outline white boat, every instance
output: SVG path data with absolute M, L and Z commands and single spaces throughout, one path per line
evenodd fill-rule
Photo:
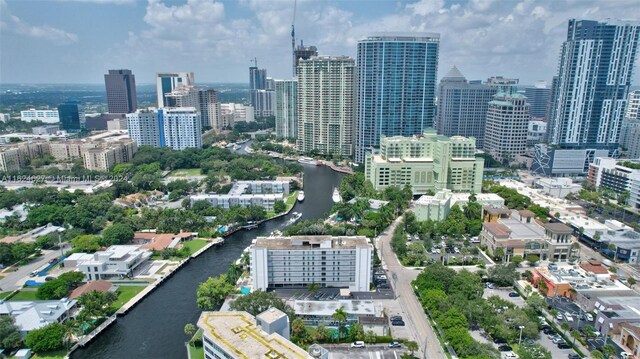
M 300 202 L 304 201 L 305 197 L 304 191 L 300 190 L 297 196 L 297 200 Z
M 295 222 L 301 218 L 302 214 L 303 213 L 296 212 L 292 212 L 292 217 L 287 221 L 291 224 Z
M 334 203 L 337 203 L 341 201 L 341 197 L 340 195 L 337 187 L 334 187 L 333 193 L 332 195 L 332 199 Z
M 318 165 L 318 161 L 312 158 L 305 157 L 301 157 L 303 158 L 298 159 L 298 162 L 302 164 L 317 165 Z

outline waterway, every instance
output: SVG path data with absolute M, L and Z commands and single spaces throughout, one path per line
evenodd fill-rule
M 115 323 L 84 348 L 79 349 L 72 354 L 73 359 L 85 358 L 96 359 L 133 358 L 174 359 L 187 357 L 184 343 L 189 339 L 183 332 L 185 323 L 196 323 L 201 312 L 196 303 L 196 290 L 198 285 L 209 277 L 225 273 L 230 264 L 239 258 L 242 252 L 256 236 L 265 235 L 276 229 L 283 230 L 291 214 L 275 220 L 266 222 L 256 229 L 249 231 L 241 231 L 226 238 L 224 245 L 207 251 L 187 264 L 124 316 L 119 318 Z M 293 211 L 302 212 L 302 220 L 325 218 L 333 204 L 331 197 L 333 188 L 338 185 L 342 175 L 326 167 L 319 167 L 304 165 L 305 201 L 297 204 Z

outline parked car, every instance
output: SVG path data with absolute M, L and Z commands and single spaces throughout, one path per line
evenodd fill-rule
M 633 354 L 632 354 L 628 352 L 623 352 L 621 353 L 620 354 L 620 358 L 623 359 L 629 359 L 633 358 Z
M 365 343 L 362 341 L 356 341 L 351 343 L 351 348 L 363 348 L 365 347 Z
M 594 319 L 591 313 L 586 313 L 585 316 L 585 320 L 590 321 L 590 322 L 594 320 Z
M 57 261 L 58 259 L 58 257 L 56 257 L 52 259 L 49 261 L 49 264 L 51 264 Z
M 391 321 L 401 321 L 403 320 L 402 316 L 396 315 L 392 316 L 390 318 Z
M 518 359 L 519 357 L 518 355 L 513 352 L 509 352 L 507 353 L 503 353 L 503 354 L 502 358 L 507 359 Z
M 497 337 L 493 339 L 493 342 L 497 344 L 507 344 L 507 341 L 506 340 L 502 338 Z
M 568 354 L 568 359 L 581 359 L 581 356 L 575 353 L 572 353 Z
M 551 337 L 551 341 L 555 344 L 558 344 L 562 342 L 564 342 L 564 340 L 561 336 L 557 335 L 552 338 Z
M 55 277 L 49 276 L 48 275 L 45 279 L 45 281 L 50 281 L 55 279 Z
M 564 314 L 565 318 L 566 318 L 567 322 L 573 322 L 574 320 L 571 314 L 567 312 L 567 313 Z
M 389 343 L 389 348 L 400 348 L 401 346 L 402 345 L 398 342 L 396 341 L 392 341 L 394 342 Z
M 508 294 L 510 298 L 511 297 L 519 297 L 519 294 L 517 292 L 513 291 Z
M 504 352 L 510 351 L 514 350 L 510 346 L 505 344 L 506 345 L 500 345 L 498 348 L 499 351 Z
M 563 342 L 558 343 L 557 346 L 560 349 L 570 349 L 572 348 L 571 345 L 563 341 Z
M 32 271 L 29 275 L 31 277 L 36 277 L 34 276 L 38 275 L 39 271 L 35 270 L 36 271 Z
M 405 326 L 405 322 L 401 320 L 397 321 L 392 321 L 392 326 Z
M 563 320 L 563 315 L 560 313 L 559 312 L 556 316 L 556 318 L 558 321 Z

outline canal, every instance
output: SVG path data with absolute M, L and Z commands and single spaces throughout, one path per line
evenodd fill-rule
M 73 353 L 72 358 L 102 359 L 123 358 L 187 358 L 185 343 L 188 339 L 183 330 L 186 323 L 196 323 L 201 311 L 196 304 L 196 290 L 198 285 L 209 277 L 225 273 L 230 264 L 236 260 L 256 236 L 265 235 L 276 229 L 283 230 L 290 215 L 262 224 L 259 228 L 249 231 L 242 231 L 227 237 L 223 246 L 210 249 L 188 263 L 123 317 L 119 317 L 115 323 L 84 348 L 79 349 Z M 297 204 L 293 211 L 303 212 L 302 220 L 324 218 L 333 204 L 331 198 L 333 187 L 338 185 L 342 174 L 333 171 L 327 167 L 317 167 L 304 165 L 305 201 Z

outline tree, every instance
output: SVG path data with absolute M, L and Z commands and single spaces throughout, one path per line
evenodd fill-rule
M 532 293 L 526 300 L 527 306 L 533 309 L 537 312 L 541 312 L 547 305 L 544 299 L 540 294 L 536 293 Z
M 351 341 L 356 341 L 363 340 L 365 335 L 364 329 L 362 324 L 358 323 L 352 323 L 349 327 L 348 329 L 349 337 Z
M 365 333 L 364 340 L 365 342 L 370 344 L 376 342 L 377 336 L 372 330 L 370 330 Z
M 275 292 L 267 292 L 259 290 L 239 297 L 230 304 L 231 310 L 238 311 L 245 311 L 255 316 L 271 308 L 275 308 L 284 312 L 289 315 L 292 320 L 295 316 L 292 308 L 285 303 L 282 299 L 278 298 Z
M 605 358 L 611 358 L 616 357 L 617 353 L 616 347 L 611 344 L 608 343 L 604 345 L 603 349 L 603 353 Z
M 27 347 L 31 348 L 34 352 L 38 353 L 57 350 L 63 348 L 63 339 L 65 331 L 64 326 L 61 324 L 56 322 L 47 325 L 39 329 L 33 330 L 28 333 L 26 337 L 25 343 Z
M 567 331 L 571 329 L 571 328 L 569 324 L 570 323 L 564 322 L 561 325 L 561 329 L 565 331 Z
M 594 326 L 589 324 L 585 325 L 584 325 L 581 330 L 587 338 L 595 338 L 596 336 L 595 331 L 596 333 Z
M 72 239 L 71 243 L 74 249 L 79 252 L 86 252 L 91 253 L 97 251 L 101 247 L 100 243 L 101 239 L 99 236 L 93 235 L 83 235 Z
M 117 299 L 118 295 L 114 292 L 103 292 L 94 290 L 83 294 L 78 298 L 78 302 L 83 308 L 78 317 L 82 321 L 97 319 L 106 317 L 112 314 L 114 310 L 111 306 Z
M 200 284 L 197 290 L 197 303 L 199 308 L 205 310 L 213 310 L 222 304 L 227 295 L 233 290 L 233 285 L 227 282 L 227 276 L 224 274 L 216 277 L 210 277 L 204 282 Z
M 184 333 L 187 335 L 191 337 L 195 333 L 196 329 L 194 325 L 191 323 L 187 323 L 184 328 Z
M 116 223 L 107 228 L 103 230 L 102 245 L 108 246 L 120 244 L 124 244 L 129 242 L 134 238 L 134 233 L 132 229 L 128 225 Z
M 634 286 L 637 282 L 633 277 L 629 277 L 627 280 L 627 282 L 630 286 Z
M 591 358 L 596 359 L 603 359 L 605 358 L 603 353 L 601 351 L 597 350 L 594 350 L 590 352 L 590 354 Z
M 332 316 L 333 319 L 338 322 L 338 327 L 339 337 L 342 338 L 342 335 L 346 328 L 345 329 L 345 324 L 348 315 L 344 309 L 344 307 L 341 307 L 336 309 Z
M 3 348 L 10 350 L 20 348 L 22 344 L 22 338 L 18 330 L 18 327 L 15 325 L 14 320 L 11 316 L 0 316 L 0 343 Z
M 292 341 L 297 344 L 306 344 L 309 340 L 309 334 L 305 325 L 304 321 L 300 318 L 295 318 L 291 323 L 291 333 Z
M 551 359 L 552 357 L 550 351 L 543 347 L 539 344 L 534 344 L 532 345 L 524 343 L 518 347 L 517 353 L 521 359 Z
M 494 249 L 493 256 L 494 260 L 499 261 L 503 261 L 505 255 L 505 251 L 503 247 L 498 247 Z
M 63 280 L 67 282 L 69 286 L 74 287 L 78 286 L 80 283 L 84 281 L 84 277 L 85 277 L 84 273 L 76 271 L 72 271 L 74 272 L 69 272 L 61 274 L 58 278 L 59 280 Z
M 538 262 L 540 258 L 538 255 L 532 254 L 530 254 L 525 257 L 526 261 L 530 263 L 532 265 L 537 262 Z
M 413 355 L 415 351 L 417 351 L 419 348 L 418 344 L 414 341 L 405 341 L 404 343 L 406 348 L 410 351 L 410 355 Z
M 524 258 L 520 255 L 513 255 L 515 256 L 511 257 L 511 262 L 515 264 L 518 268 L 520 265 L 524 260 Z
M 487 270 L 487 274 L 489 281 L 493 282 L 502 287 L 511 286 L 516 279 L 518 278 L 518 274 L 514 265 L 511 264 L 507 265 L 499 264 L 492 267 Z
M 286 204 L 281 200 L 277 200 L 274 204 L 274 212 L 277 214 L 284 212 L 286 209 Z
M 309 292 L 314 293 L 316 293 L 320 287 L 321 286 L 317 283 L 310 283 L 308 286 L 308 288 Z
M 59 279 L 49 281 L 45 282 L 42 286 L 38 287 L 36 294 L 37 299 L 44 300 L 48 300 L 59 299 L 65 297 L 69 291 L 69 284 L 67 281 Z

